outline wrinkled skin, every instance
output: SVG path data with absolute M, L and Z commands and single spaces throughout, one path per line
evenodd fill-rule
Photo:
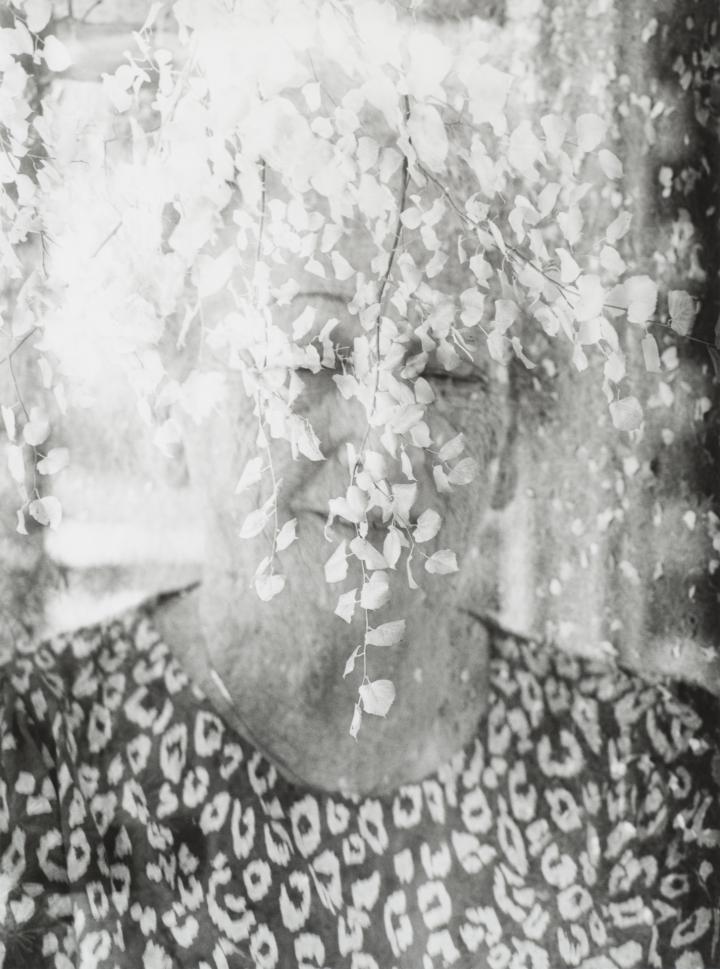
M 393 679 L 398 697 L 386 720 L 366 715 L 358 743 L 347 732 L 360 679 L 358 670 L 344 681 L 342 674 L 347 657 L 362 637 L 361 613 L 349 627 L 332 613 L 339 593 L 359 582 L 352 572 L 343 584 L 326 585 L 322 567 L 336 545 L 325 540 L 323 529 L 327 499 L 344 491 L 348 478 L 344 442 L 361 443 L 365 425 L 358 407 L 339 398 L 327 373 L 309 376 L 307 412 L 320 437 L 327 462 L 292 461 L 285 441 L 272 445 L 276 475 L 283 479 L 278 521 L 297 516 L 299 540 L 281 555 L 288 585 L 271 603 L 260 602 L 250 584 L 256 567 L 267 550 L 267 538 L 241 542 L 236 535 L 245 516 L 259 503 L 262 486 L 238 496 L 233 491 L 243 466 L 255 452 L 256 421 L 240 387 L 231 388 L 224 410 L 199 428 L 186 427 L 190 469 L 206 508 L 207 537 L 205 579 L 199 594 L 174 609 L 166 635 L 228 716 L 241 716 L 241 726 L 290 776 L 332 790 L 373 791 L 428 774 L 470 738 L 484 709 L 487 659 L 486 631 L 462 609 L 479 606 L 475 595 L 482 565 L 481 531 L 493 490 L 506 429 L 506 387 L 494 377 L 451 385 L 445 379 L 436 383 L 437 392 L 451 397 L 434 405 L 431 425 L 440 441 L 464 430 L 468 453 L 478 460 L 481 472 L 471 485 L 448 496 L 436 495 L 429 461 L 416 469 L 420 491 L 417 508 L 434 507 L 446 519 L 441 534 L 424 548 L 429 552 L 448 546 L 457 552 L 460 573 L 443 577 L 427 575 L 417 554 L 412 565 L 424 592 L 409 591 L 404 566 L 390 574 L 391 601 L 372 615 L 373 624 L 403 617 L 408 621 L 405 642 L 390 649 L 370 649 L 369 677 Z M 197 641 L 201 638 L 234 701 L 231 712 L 207 674 L 207 654 Z M 334 525 L 336 540 L 355 537 L 349 526 Z M 373 527 L 368 536 L 378 544 L 382 537 Z

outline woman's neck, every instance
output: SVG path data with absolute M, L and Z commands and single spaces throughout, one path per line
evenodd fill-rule
M 433 655 L 408 643 L 393 677 L 399 693 L 387 718 L 366 716 L 357 742 L 347 734 L 354 704 L 346 682 L 323 668 L 336 665 L 330 651 L 310 657 L 293 651 L 290 634 L 280 639 L 276 629 L 241 635 L 229 609 L 206 582 L 202 587 L 162 602 L 154 618 L 157 627 L 173 654 L 227 722 L 271 760 L 290 781 L 344 793 L 365 794 L 391 789 L 431 774 L 471 740 L 487 705 L 489 634 L 482 622 L 458 610 L 446 619 L 443 639 L 435 641 Z

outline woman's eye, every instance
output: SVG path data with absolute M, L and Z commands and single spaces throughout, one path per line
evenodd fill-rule
M 426 370 L 420 375 L 430 382 L 437 382 L 448 387 L 466 385 L 470 385 L 482 387 L 487 386 L 488 380 L 484 372 L 478 368 L 469 366 L 458 368 L 452 371 L 440 370 Z

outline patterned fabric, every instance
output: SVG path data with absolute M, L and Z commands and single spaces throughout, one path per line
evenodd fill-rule
M 6 969 L 80 966 L 86 969 L 225 969 L 231 967 L 326 969 L 428 969 L 445 966 L 497 969 L 720 967 L 720 764 L 717 704 L 708 693 L 687 691 L 695 710 L 670 689 L 498 634 L 493 646 L 491 703 L 476 739 L 433 775 L 385 796 L 351 800 L 293 786 L 218 717 L 154 631 L 150 606 L 103 625 L 59 638 L 15 659 L 0 674 L 0 965 Z

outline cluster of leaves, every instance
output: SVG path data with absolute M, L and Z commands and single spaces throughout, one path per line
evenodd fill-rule
M 158 405 L 178 404 L 200 422 L 221 397 L 223 369 L 239 370 L 257 425 L 257 453 L 242 471 L 236 493 L 263 493 L 263 500 L 241 523 L 238 541 L 270 537 L 252 582 L 259 597 L 268 602 L 284 590 L 283 554 L 298 538 L 295 519 L 280 521 L 280 486 L 273 464 L 272 441 L 285 440 L 297 460 L 324 461 L 320 437 L 298 405 L 313 374 L 331 371 L 338 396 L 363 410 L 366 428 L 362 441 L 347 444 L 347 488 L 328 502 L 327 538 L 336 518 L 354 529 L 354 538 L 339 540 L 323 568 L 330 585 L 355 575 L 354 587 L 339 594 L 335 614 L 349 624 L 361 612 L 364 637 L 346 662 L 345 676 L 362 660 L 362 675 L 350 731 L 356 737 L 363 713 L 385 716 L 395 696 L 392 682 L 368 675 L 368 646 L 395 646 L 405 633 L 403 618 L 375 625 L 373 615 L 390 601 L 388 572 L 404 569 L 410 589 L 419 588 L 412 568 L 420 559 L 427 574 L 451 574 L 459 568 L 453 549 L 423 550 L 442 533 L 442 515 L 432 507 L 418 508 L 417 468 L 429 458 L 438 495 L 470 485 L 478 470 L 462 436 L 435 440 L 429 418 L 436 396 L 424 374 L 430 364 L 451 373 L 485 352 L 501 368 L 515 355 L 530 369 L 536 365 L 522 339 L 530 323 L 549 337 L 569 341 L 575 368 L 586 369 L 590 351 L 603 354 L 605 387 L 613 424 L 624 432 L 641 427 L 642 409 L 637 397 L 620 393 L 627 369 L 617 326 L 625 321 L 642 329 L 647 370 L 660 368 L 658 348 L 648 327 L 657 307 L 657 286 L 648 276 L 630 276 L 616 245 L 630 227 L 631 212 L 613 210 L 600 240 L 585 238 L 588 156 L 609 183 L 622 178 L 622 163 L 604 144 L 606 125 L 597 114 L 511 122 L 507 105 L 513 77 L 488 63 L 487 52 L 469 29 L 456 49 L 420 25 L 408 32 L 392 4 L 378 0 L 299 0 L 270 3 L 177 0 L 172 8 L 179 27 L 177 51 L 153 47 L 151 26 L 164 4 L 154 4 L 128 61 L 102 81 L 112 111 L 126 118 L 130 149 L 108 164 L 103 133 L 84 134 L 91 143 L 81 172 L 58 179 L 46 165 L 29 178 L 21 173 L 32 126 L 40 122 L 21 95 L 29 83 L 23 57 L 61 71 L 68 65 L 63 48 L 51 35 L 40 41 L 47 0 L 17 2 L 15 28 L 0 33 L 3 79 L 0 96 L 12 103 L 2 175 L 2 212 L 11 245 L 1 252 L 6 279 L 24 273 L 15 250 L 32 230 L 49 241 L 46 265 L 23 283 L 37 311 L 12 328 L 14 339 L 41 332 L 43 349 L 62 359 L 65 374 L 79 379 L 93 345 L 111 346 L 123 361 L 149 423 Z M 29 514 L 43 524 L 56 525 L 61 514 L 56 498 L 25 493 L 27 447 L 38 474 L 53 474 L 68 460 L 64 451 L 36 452 L 50 433 L 46 415 L 30 413 L 16 439 L 16 401 L 2 408 L 10 440 L 9 463 Z M 326 286 L 349 288 L 348 312 L 358 325 L 350 347 L 336 337 L 340 321 L 308 307 L 286 326 L 278 319 L 302 289 L 288 265 Z M 179 343 L 194 325 L 223 366 L 178 381 L 165 371 L 157 346 L 170 319 L 179 320 Z M 669 311 L 677 332 L 689 332 L 696 308 L 691 296 L 671 292 Z M 58 151 L 63 147 L 48 104 L 40 133 Z M 172 417 L 156 428 L 159 446 L 170 447 L 180 432 Z M 221 293 L 231 295 L 233 307 L 216 319 L 204 310 Z M 443 283 L 459 269 L 471 284 L 460 293 Z M 369 246 L 359 265 L 352 243 L 360 226 Z
M 61 516 L 61 505 L 55 497 L 41 494 L 37 476 L 53 476 L 68 463 L 67 450 L 60 448 L 42 450 L 50 434 L 50 422 L 44 411 L 37 407 L 28 410 L 21 397 L 13 368 L 14 355 L 37 331 L 36 317 L 43 313 L 45 266 L 39 269 L 23 257 L 23 252 L 34 238 L 44 247 L 47 242 L 43 233 L 43 200 L 57 182 L 59 176 L 47 155 L 40 152 L 39 143 L 44 136 L 43 118 L 38 96 L 37 76 L 41 70 L 60 73 L 70 65 L 70 58 L 62 42 L 46 31 L 52 15 L 51 0 L 18 0 L 11 9 L 14 15 L 11 25 L 0 30 L 0 292 L 18 294 L 11 321 L 0 317 L 0 326 L 7 338 L 7 353 L 3 360 L 9 369 L 14 398 L 1 404 L 2 419 L 8 440 L 7 453 L 8 470 L 18 489 L 22 505 L 17 513 L 17 530 L 26 534 L 25 513 L 41 525 L 57 527 Z M 39 353 L 39 362 L 44 383 L 48 388 L 54 382 L 50 363 Z M 62 389 L 58 387 L 58 403 L 63 404 Z M 28 488 L 28 468 L 32 475 L 32 486 Z

